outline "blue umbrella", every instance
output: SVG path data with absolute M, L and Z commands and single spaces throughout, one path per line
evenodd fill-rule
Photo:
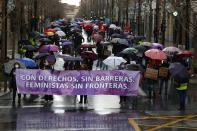
M 70 41 L 65 41 L 67 42 L 63 42 L 60 46 L 72 45 L 73 43 Z
M 116 34 L 112 34 L 111 37 L 114 38 L 123 38 L 123 35 L 115 33 Z
M 21 59 L 16 59 L 19 61 L 25 63 L 25 66 L 28 67 L 32 68 L 37 67 L 37 63 L 33 60 L 28 58 L 19 58 Z
M 129 46 L 129 44 L 128 40 L 124 39 L 119 39 L 118 42 L 119 44 Z
M 76 27 L 80 26 L 81 25 L 75 24 L 71 24 L 71 26 Z

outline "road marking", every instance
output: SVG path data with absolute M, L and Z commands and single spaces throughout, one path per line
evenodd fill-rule
M 191 115 L 184 118 L 180 119 L 178 119 L 175 121 L 170 122 L 162 125 L 160 125 L 154 128 L 146 130 L 148 131 L 154 131 L 164 127 L 166 127 L 173 124 L 183 121 L 188 120 L 194 117 L 197 117 L 197 115 Z
M 197 128 L 193 127 L 188 127 L 174 126 L 166 126 L 166 127 L 179 128 L 190 129 L 195 130 L 193 129 L 197 130 Z M 139 124 L 137 125 L 143 126 L 147 126 L 152 127 L 156 126 L 156 127 L 160 125 L 155 125 L 143 124 Z
M 141 130 L 138 125 L 139 124 L 136 124 L 135 120 L 131 118 L 129 118 L 129 120 L 135 130 L 136 131 L 141 131 Z

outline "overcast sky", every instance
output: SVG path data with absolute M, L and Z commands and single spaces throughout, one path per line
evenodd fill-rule
M 67 3 L 73 5 L 79 6 L 79 4 L 80 0 L 62 0 L 63 3 Z

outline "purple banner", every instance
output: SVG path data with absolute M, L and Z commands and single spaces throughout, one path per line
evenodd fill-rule
M 19 69 L 17 70 L 16 71 L 16 80 L 17 86 L 19 93 L 24 94 L 37 94 L 60 95 L 114 95 L 133 96 L 137 96 L 138 89 L 139 85 L 140 73 L 137 71 L 126 71 L 128 70 L 123 71 L 119 70 L 107 71 L 61 71 L 39 70 L 31 70 Z

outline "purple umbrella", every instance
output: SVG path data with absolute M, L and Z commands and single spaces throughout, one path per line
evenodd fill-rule
M 72 45 L 73 43 L 71 41 L 67 41 L 63 43 L 59 46 L 61 46 Z
M 128 39 L 134 40 L 136 38 L 134 36 L 130 35 L 129 35 L 125 38 Z
M 190 77 L 190 74 L 188 72 L 186 67 L 180 63 L 171 63 L 169 67 L 169 70 L 172 77 L 177 81 L 181 83 L 184 83 L 188 81 Z
M 159 49 L 163 50 L 164 48 L 164 46 L 160 45 L 159 45 L 152 46 L 152 49 Z
M 55 52 L 59 51 L 59 48 L 55 45 L 43 45 L 39 50 L 40 53 Z

